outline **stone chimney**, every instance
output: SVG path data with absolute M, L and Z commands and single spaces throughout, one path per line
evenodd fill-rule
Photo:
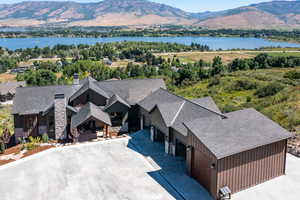
M 55 132 L 55 139 L 58 140 L 63 140 L 67 139 L 67 129 L 66 131 L 67 123 L 67 115 L 66 110 L 67 102 L 64 94 L 57 94 L 55 95 L 54 106 L 54 114 Z
M 77 73 L 75 73 L 73 77 L 73 85 L 79 85 L 79 74 Z

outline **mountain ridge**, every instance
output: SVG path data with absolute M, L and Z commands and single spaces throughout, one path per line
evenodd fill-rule
M 189 12 L 163 4 L 153 2 L 146 0 L 104 0 L 104 1 L 89 3 L 81 3 L 70 1 L 28 1 L 12 4 L 0 4 L 0 26 L 67 26 L 142 26 L 170 24 L 177 25 L 200 26 L 205 28 L 216 29 L 223 28 L 246 29 L 291 29 L 300 28 L 300 1 L 277 1 L 265 2 L 222 11 L 194 13 Z

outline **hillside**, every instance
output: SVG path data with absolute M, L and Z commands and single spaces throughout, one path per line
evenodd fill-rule
M 206 96 L 212 96 L 220 108 L 224 112 L 230 112 L 236 110 L 253 107 L 271 118 L 289 130 L 300 133 L 300 109 L 299 105 L 300 99 L 300 95 L 299 80 L 292 80 L 285 77 L 285 73 L 294 69 L 259 69 L 261 70 L 249 71 L 242 71 L 229 73 L 218 79 L 204 80 L 192 86 L 176 89 L 175 88 L 175 93 L 190 99 L 198 98 Z M 261 88 L 273 84 L 281 85 L 281 90 L 274 95 L 268 95 L 260 98 L 257 92 Z
M 25 2 L 14 4 L 6 4 L 0 5 L 0 26 L 24 26 L 66 24 L 70 26 L 112 26 L 135 25 L 167 24 L 190 24 L 194 21 L 188 18 L 190 14 L 179 9 L 162 4 L 155 3 L 145 0 L 106 0 L 96 3 L 57 2 L 52 2 L 48 1 L 40 2 Z
M 208 18 L 203 18 L 203 13 L 198 13 L 197 18 L 202 19 L 198 24 L 198 25 L 209 28 L 217 29 L 221 28 L 246 29 L 291 29 L 300 27 L 300 1 L 273 1 L 263 3 L 255 4 L 225 11 L 219 12 L 214 12 L 207 14 Z
M 0 4 L 0 26 L 41 26 L 45 25 L 90 26 L 120 26 L 166 24 L 199 26 L 214 29 L 226 28 L 241 29 L 292 29 L 300 27 L 300 1 L 275 1 L 250 5 L 233 9 L 215 12 L 190 13 L 164 4 L 155 3 L 148 0 L 100 0 L 96 3 L 79 3 L 67 1 L 63 2 L 47 1 L 38 1 L 40 2 L 29 1 L 13 4 Z

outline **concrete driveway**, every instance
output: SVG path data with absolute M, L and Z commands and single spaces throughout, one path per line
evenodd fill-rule
M 49 150 L 4 166 L 0 167 L 0 199 L 3 200 L 162 200 L 181 199 L 180 195 L 164 180 L 148 162 L 143 156 L 128 146 L 128 138 L 123 138 L 104 142 L 85 144 L 68 147 L 62 147 Z
M 286 175 L 274 179 L 256 186 L 233 195 L 233 200 L 256 200 L 254 199 L 261 200 L 295 200 L 300 199 L 300 159 L 290 154 L 287 154 L 287 164 Z

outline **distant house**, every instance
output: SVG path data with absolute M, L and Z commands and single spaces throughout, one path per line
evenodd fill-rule
M 5 102 L 11 100 L 12 100 L 15 95 L 16 92 L 16 88 L 20 87 L 24 87 L 26 86 L 26 82 L 22 81 L 24 82 L 11 82 L 1 83 L 0 86 L 0 102 Z
M 265 116 L 254 109 L 247 109 L 225 114 L 221 112 L 211 97 L 189 100 L 167 91 L 164 81 L 160 79 L 115 80 L 98 82 L 90 77 L 80 81 L 76 73 L 73 85 L 68 85 L 37 87 L 28 87 L 18 88 L 14 99 L 13 110 L 15 129 L 15 137 L 37 136 L 47 133 L 50 138 L 60 141 L 68 141 L 72 130 L 79 131 L 79 141 L 85 141 L 97 138 L 97 132 L 101 131 L 106 135 L 118 134 L 123 131 L 128 132 L 145 129 L 149 130 L 149 138 L 154 142 L 159 142 L 163 144 L 165 153 L 186 158 L 187 174 L 194 178 L 208 190 L 214 199 L 219 199 L 228 193 L 235 193 L 274 178 L 285 174 L 287 140 L 293 135 Z
M 108 58 L 104 58 L 103 61 L 104 64 L 109 65 L 109 66 L 113 64 L 113 62 Z

